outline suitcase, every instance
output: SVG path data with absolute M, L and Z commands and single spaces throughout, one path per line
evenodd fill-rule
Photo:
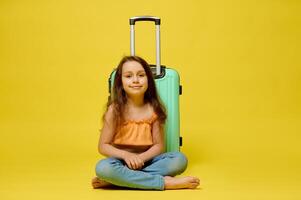
M 177 71 L 171 68 L 161 65 L 160 60 L 160 25 L 161 19 L 157 17 L 149 16 L 139 16 L 130 18 L 130 39 L 131 55 L 135 55 L 135 32 L 134 30 L 135 22 L 140 21 L 151 21 L 155 22 L 156 28 L 156 65 L 150 65 L 152 71 L 154 75 L 157 91 L 160 97 L 162 102 L 166 108 L 167 116 L 166 122 L 164 130 L 165 144 L 165 148 L 166 152 L 176 151 L 180 151 L 180 146 L 182 146 L 182 137 L 180 137 L 180 122 L 179 101 L 179 97 L 182 93 L 182 87 L 180 84 L 180 80 L 179 75 Z M 116 71 L 116 69 L 114 69 L 109 78 L 109 91 L 110 95 L 113 84 L 113 82 Z

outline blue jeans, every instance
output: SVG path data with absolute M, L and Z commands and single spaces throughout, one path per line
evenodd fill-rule
M 133 170 L 128 168 L 124 161 L 113 157 L 108 158 L 101 160 L 97 163 L 95 168 L 97 177 L 101 179 L 114 185 L 125 187 L 141 189 L 158 190 L 164 190 L 164 176 L 174 176 L 180 174 L 186 170 L 188 161 L 186 157 L 183 153 L 179 152 L 168 152 L 157 156 L 153 158 L 145 163 L 142 169 L 138 170 Z

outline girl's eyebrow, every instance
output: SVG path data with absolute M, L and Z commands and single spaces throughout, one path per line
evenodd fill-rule
M 145 73 L 145 71 L 144 70 L 141 70 L 137 71 L 137 73 Z M 132 71 L 125 71 L 124 74 L 129 73 L 135 73 Z

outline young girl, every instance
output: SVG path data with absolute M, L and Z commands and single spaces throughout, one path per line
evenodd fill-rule
M 183 177 L 179 178 L 174 176 L 183 173 L 187 166 L 187 158 L 181 152 L 170 152 L 164 153 L 164 136 L 163 128 L 166 117 L 165 109 L 160 102 L 156 89 L 152 73 L 147 62 L 143 59 L 137 56 L 125 56 L 120 62 L 117 69 L 115 77 L 112 95 L 107 105 L 107 110 L 103 117 L 103 127 L 101 131 L 98 148 L 100 154 L 107 156 L 108 158 L 99 161 L 96 165 L 96 177 L 92 179 L 92 184 L 93 188 L 101 188 L 114 185 L 132 188 L 154 190 L 176 189 L 189 188 L 196 188 L 199 184 L 199 179 L 195 177 Z

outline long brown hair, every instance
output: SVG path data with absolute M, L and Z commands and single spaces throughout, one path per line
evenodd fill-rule
M 153 108 L 158 117 L 159 122 L 161 126 L 164 125 L 165 121 L 167 117 L 165 108 L 161 101 L 156 89 L 154 78 L 148 63 L 142 58 L 138 56 L 124 56 L 119 63 L 116 72 L 112 92 L 108 100 L 106 111 L 112 104 L 115 122 L 115 126 L 119 127 L 125 119 L 123 114 L 125 110 L 125 106 L 127 102 L 126 94 L 123 88 L 122 81 L 122 68 L 124 64 L 129 61 L 135 61 L 141 64 L 144 69 L 147 76 L 148 82 L 148 87 L 144 95 L 144 102 L 150 104 Z M 104 120 L 105 113 L 102 119 Z

